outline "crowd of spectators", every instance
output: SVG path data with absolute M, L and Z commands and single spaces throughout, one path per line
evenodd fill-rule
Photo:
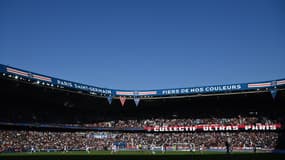
M 165 118 L 145 119 L 139 120 L 119 120 L 115 121 L 99 122 L 87 124 L 68 124 L 71 125 L 89 127 L 109 127 L 118 129 L 131 128 L 142 128 L 146 127 L 163 126 L 190 126 L 195 125 L 210 124 L 231 125 L 236 125 L 243 124 L 245 125 L 250 124 L 250 125 L 258 123 L 265 124 L 270 124 L 279 123 L 275 120 L 271 120 L 266 117 L 250 117 L 236 116 L 238 117 L 226 118 L 198 118 L 194 119 L 188 118 L 180 119 L 182 118 L 173 118 L 169 119 Z
M 226 118 L 219 118 L 215 117 L 205 118 L 178 118 L 174 117 L 168 118 L 163 117 L 159 118 L 154 118 L 132 119 L 125 119 L 105 121 L 100 121 L 84 122 L 86 123 L 81 122 L 73 123 L 64 122 L 37 123 L 39 122 L 19 123 L 14 123 L 17 125 L 26 124 L 24 125 L 35 126 L 37 127 L 41 125 L 45 125 L 51 127 L 56 127 L 63 128 L 67 127 L 88 128 L 94 129 L 95 128 L 102 128 L 114 130 L 135 129 L 143 129 L 147 127 L 156 127 L 179 126 L 188 126 L 217 124 L 218 125 L 244 125 L 267 124 L 281 124 L 285 121 L 280 119 L 272 119 L 267 117 L 247 116 L 240 116 Z M 1 122 L 0 120 L 0 124 L 7 124 L 7 122 Z
M 278 139 L 278 133 L 274 132 L 208 132 L 176 133 L 132 133 L 110 132 L 96 132 L 92 131 L 76 132 L 62 132 L 40 131 L 28 131 L 6 130 L 0 130 L 0 151 L 5 152 L 30 151 L 33 148 L 38 151 L 50 151 L 54 150 L 58 151 L 69 150 L 85 150 L 87 146 L 92 150 L 106 150 L 110 149 L 111 145 L 115 143 L 124 143 L 126 148 L 141 145 L 147 146 L 149 145 L 162 146 L 160 145 L 171 146 L 180 143 L 195 144 L 196 147 L 203 146 L 204 150 L 213 147 L 224 147 L 226 139 L 230 139 L 232 147 L 251 147 L 255 145 L 265 149 L 275 149 Z
M 29 151 L 33 148 L 39 151 L 49 151 L 54 150 L 58 151 L 67 150 L 84 150 L 88 147 L 93 150 L 108 150 L 112 144 L 124 144 L 124 148 L 133 148 L 138 145 L 142 145 L 146 146 L 151 145 L 159 146 L 163 145 L 168 146 L 173 146 L 180 143 L 193 144 L 197 147 L 202 146 L 206 149 L 213 147 L 223 147 L 225 144 L 225 140 L 230 139 L 233 147 L 251 147 L 256 145 L 266 149 L 272 149 L 276 147 L 278 138 L 278 132 L 247 132 L 243 131 L 235 132 L 200 132 L 158 133 L 145 132 L 143 133 L 129 133 L 121 132 L 115 130 L 111 132 L 81 131 L 63 131 L 59 132 L 51 131 L 15 130 L 1 129 L 0 132 L 0 151 Z M 263 117 L 250 117 L 236 116 L 238 117 L 226 118 L 199 118 L 193 119 L 189 118 L 185 119 L 179 118 L 173 118 L 169 119 L 165 118 L 146 119 L 136 120 L 121 120 L 102 122 L 98 122 L 87 124 L 58 124 L 61 125 L 67 125 L 89 127 L 107 127 L 119 129 L 130 128 L 139 128 L 159 126 L 187 126 L 207 124 L 234 125 L 245 124 L 255 124 L 259 123 L 264 124 L 274 124 L 279 122 Z

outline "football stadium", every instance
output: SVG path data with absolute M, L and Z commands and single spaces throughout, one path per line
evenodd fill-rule
M 285 145 L 284 124 L 285 112 L 285 79 L 269 80 L 263 80 L 256 82 L 229 84 L 221 84 L 205 86 L 196 86 L 180 88 L 138 90 L 123 90 L 98 87 L 53 77 L 0 64 L 1 105 L 0 120 L 0 159 L 131 159 L 260 159 L 285 159 Z

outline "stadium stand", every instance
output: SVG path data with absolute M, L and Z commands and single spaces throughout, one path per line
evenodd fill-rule
M 1 65 L 0 69 L 1 73 L 0 82 L 1 109 L 0 116 L 0 152 L 25 152 L 42 151 L 46 152 L 59 151 L 63 152 L 84 150 L 111 150 L 114 145 L 120 150 L 127 150 L 131 151 L 138 150 L 140 145 L 143 150 L 161 150 L 165 147 L 166 151 L 225 151 L 227 142 L 233 151 L 245 152 L 249 151 L 268 152 L 285 149 L 284 135 L 285 95 L 283 80 L 279 80 L 268 83 L 245 84 L 240 84 L 221 87 L 199 87 L 195 94 L 190 93 L 191 89 L 188 90 L 189 94 L 179 94 L 187 89 L 166 90 L 133 92 L 132 96 L 126 96 L 126 101 L 123 107 L 120 101 L 121 94 L 127 94 L 127 91 L 117 91 L 99 88 L 92 88 L 92 92 L 81 89 L 89 85 L 82 85 L 77 89 L 68 87 L 79 85 L 73 82 L 65 81 L 42 75 Z M 220 89 L 230 89 L 222 92 L 203 92 L 207 89 L 211 90 Z M 137 97 L 141 98 L 138 106 L 133 99 Z M 106 99 L 112 94 L 112 104 Z M 273 98 L 272 90 L 278 92 Z M 147 93 L 150 95 L 139 95 L 139 93 Z M 261 84 L 265 86 L 255 88 Z
M 3 130 L 0 132 L 1 148 L 2 152 L 31 152 L 32 147 L 37 151 L 44 151 L 48 152 L 53 151 L 64 151 L 65 146 L 70 151 L 74 151 L 85 150 L 87 145 L 93 150 L 111 150 L 111 144 L 117 144 L 124 150 L 136 150 L 138 145 L 142 144 L 144 150 L 148 150 L 151 144 L 155 145 L 160 151 L 161 146 L 165 145 L 167 151 L 178 150 L 182 150 L 189 151 L 192 143 L 196 146 L 194 150 L 198 151 L 201 146 L 204 148 L 202 150 L 220 150 L 225 148 L 225 141 L 228 137 L 232 140 L 231 145 L 235 151 L 239 151 L 244 150 L 253 151 L 254 145 L 258 146 L 260 150 L 267 151 L 271 151 L 276 147 L 278 138 L 278 133 L 274 132 L 250 132 L 226 133 L 222 132 L 192 133 L 131 133 L 109 132 L 94 132 L 90 131 L 80 132 L 62 132 L 40 131 L 27 131 Z M 175 144 L 183 143 L 187 145 L 185 147 L 179 146 L 179 148 L 175 149 Z

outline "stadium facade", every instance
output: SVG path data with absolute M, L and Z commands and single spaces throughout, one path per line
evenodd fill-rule
M 116 90 L 107 88 L 97 87 L 70 81 L 57 78 L 19 69 L 4 65 L 0 65 L 0 70 L 3 75 L 11 75 L 16 76 L 19 78 L 26 79 L 37 82 L 37 83 L 49 86 L 54 86 L 59 88 L 63 88 L 77 91 L 81 91 L 86 93 L 99 95 L 119 97 L 117 96 L 126 96 L 137 97 L 135 96 L 144 97 L 154 97 L 175 96 L 179 96 L 200 94 L 217 93 L 222 93 L 227 92 L 225 93 L 248 91 L 253 91 L 266 88 L 272 90 L 272 88 L 276 88 L 281 87 L 285 85 L 285 79 L 281 79 L 266 81 L 257 82 L 249 83 L 245 83 L 222 85 L 217 85 L 196 87 L 174 88 L 170 89 L 148 90 Z
M 0 151 L 7 152 L 38 150 L 42 151 L 85 150 L 87 146 L 93 150 L 109 150 L 113 144 L 123 150 L 139 150 L 140 144 L 143 149 L 170 150 L 226 150 L 225 142 L 230 144 L 232 151 L 252 151 L 257 148 L 261 151 L 276 151 L 285 149 L 284 135 L 285 99 L 285 79 L 281 79 L 248 83 L 243 83 L 167 89 L 133 90 L 118 90 L 93 86 L 53 77 L 24 70 L 4 65 L 0 65 L 1 106 L 3 106 L 0 116 L 0 129 L 1 146 Z M 40 136 L 43 140 L 37 140 Z

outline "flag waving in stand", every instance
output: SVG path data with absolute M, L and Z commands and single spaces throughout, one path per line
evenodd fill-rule
M 134 101 L 136 105 L 136 108 L 139 104 L 140 98 L 137 96 L 139 95 L 138 91 L 135 91 L 134 94 Z
M 277 90 L 274 88 L 275 89 L 271 89 L 270 91 L 273 99 L 275 99 L 275 98 L 277 94 Z
M 107 99 L 110 105 L 112 102 L 112 96 L 110 94 L 107 98 Z
M 123 108 L 126 100 L 126 97 L 120 97 L 120 101 Z
M 277 94 L 277 86 L 276 88 L 277 84 L 277 81 L 272 81 L 271 83 L 272 89 L 271 87 L 270 92 L 272 96 L 272 97 L 274 101 Z
M 134 101 L 137 107 L 139 104 L 140 98 L 138 97 L 134 97 Z

